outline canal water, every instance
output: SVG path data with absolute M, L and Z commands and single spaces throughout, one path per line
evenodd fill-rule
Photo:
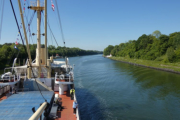
M 81 120 L 175 120 L 180 119 L 180 75 L 152 69 L 148 68 L 141 67 L 115 61 L 102 57 L 102 55 L 91 55 L 93 56 L 71 57 L 70 60 L 70 64 L 75 64 L 74 75 L 75 73 L 75 87 L 79 108 Z

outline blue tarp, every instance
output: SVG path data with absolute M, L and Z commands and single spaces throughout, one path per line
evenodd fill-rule
M 0 103 L 0 120 L 27 120 L 32 116 L 33 112 L 32 113 L 32 109 L 34 106 L 36 111 L 39 107 L 41 103 L 45 102 L 45 101 L 42 97 L 39 91 L 30 91 L 28 92 L 20 92 L 16 94 L 11 95 L 8 99 L 4 100 L 1 102 Z M 50 103 L 51 100 L 53 96 L 54 92 L 52 91 L 41 91 L 46 100 Z

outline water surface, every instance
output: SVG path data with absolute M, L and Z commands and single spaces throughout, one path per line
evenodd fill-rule
M 175 120 L 180 119 L 180 75 L 152 69 L 148 68 L 141 67 L 115 61 L 102 57 L 102 55 L 91 55 L 93 56 L 74 57 L 70 58 L 70 63 L 75 64 L 75 68 L 74 72 L 75 76 L 75 85 L 77 97 L 79 104 L 80 115 L 82 120 L 139 120 Z

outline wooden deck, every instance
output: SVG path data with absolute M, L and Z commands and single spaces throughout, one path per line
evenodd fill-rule
M 58 119 L 55 120 L 76 120 L 76 116 L 77 115 L 73 114 L 73 110 L 72 105 L 73 107 L 73 101 L 75 100 L 71 100 L 70 95 L 70 93 L 68 92 L 64 92 L 64 94 L 62 95 L 60 95 L 59 92 L 55 92 L 55 94 L 59 94 L 59 97 L 61 98 L 62 106 L 63 107 L 62 111 L 58 111 L 57 113 Z

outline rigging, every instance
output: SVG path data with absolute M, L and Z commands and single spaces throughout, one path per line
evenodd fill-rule
M 10 1 L 11 5 L 15 19 L 17 25 L 20 35 L 23 45 L 25 51 L 27 54 L 27 50 L 26 50 L 24 42 L 22 36 L 19 26 L 16 16 L 13 5 L 11 0 Z M 47 101 L 44 97 L 40 89 L 38 84 L 37 83 L 36 78 L 34 77 L 36 82 L 36 84 L 38 88 L 38 90 L 39 90 L 41 95 L 45 101 Z M 32 66 L 29 60 L 28 61 L 31 68 L 32 68 Z M 33 74 L 33 77 L 34 75 L 35 77 L 33 70 L 31 70 Z
M 58 45 L 57 41 L 50 27 L 50 25 L 49 25 L 49 18 L 47 23 L 50 31 L 50 30 L 51 34 L 53 37 L 57 45 L 57 46 L 60 46 Z M 43 12 L 42 12 L 43 13 Z M 43 15 L 44 15 L 44 14 Z
M 57 0 L 55 0 L 56 4 L 57 7 L 56 7 L 58 14 L 58 18 L 61 31 L 62 37 L 62 39 L 65 47 L 65 41 L 62 27 L 60 16 L 58 7 Z

